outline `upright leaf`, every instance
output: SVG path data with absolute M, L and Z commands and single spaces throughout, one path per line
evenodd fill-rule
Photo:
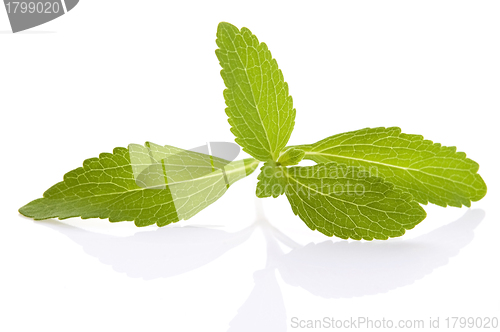
M 429 140 L 424 140 L 422 136 L 401 133 L 401 129 L 396 127 L 386 128 L 379 128 L 367 128 L 335 135 L 309 145 L 304 145 L 295 147 L 305 151 L 305 159 L 309 159 L 320 163 L 333 161 L 353 166 L 364 167 L 372 175 L 381 177 L 394 184 L 398 188 L 410 192 L 419 203 L 427 204 L 428 202 L 442 206 L 470 206 L 471 201 L 477 201 L 485 196 L 487 189 L 484 181 L 478 173 L 479 164 L 467 158 L 465 153 L 456 151 L 456 147 L 447 147 Z
M 259 43 L 257 38 L 248 28 L 239 29 L 229 23 L 221 22 L 218 27 L 216 41 L 219 48 L 216 53 L 222 67 L 221 75 L 227 88 L 224 92 L 225 101 L 227 106 L 226 111 L 232 132 L 236 137 L 235 141 L 248 153 L 257 159 L 262 161 L 277 160 L 280 152 L 287 143 L 294 127 L 295 115 L 292 98 L 289 94 L 288 84 L 284 80 L 283 75 L 276 62 L 273 58 L 265 43 Z
M 108 218 L 111 222 L 124 221 L 134 221 L 137 226 L 144 226 L 155 224 L 163 226 L 176 221 L 188 219 L 221 197 L 230 185 L 252 173 L 258 165 L 258 161 L 251 159 L 223 163 L 219 158 L 214 163 L 214 158 L 200 153 L 188 151 L 169 146 L 161 146 L 147 142 L 145 146 L 132 144 L 127 148 L 115 148 L 112 154 L 103 152 L 99 157 L 85 160 L 83 166 L 67 173 L 64 177 L 64 181 L 56 184 L 45 192 L 42 198 L 33 201 L 22 207 L 19 212 L 24 215 L 38 220 L 52 218 L 66 219 L 71 217 L 94 218 Z M 216 168 L 215 163 L 222 167 Z
M 285 169 L 286 183 L 286 194 L 294 213 L 300 217 L 311 230 L 317 230 L 328 236 L 336 236 L 344 239 L 367 240 L 378 239 L 382 240 L 403 235 L 407 229 L 411 229 L 426 217 L 426 213 L 410 194 L 395 188 L 393 184 L 384 181 L 380 178 L 370 176 L 360 168 L 328 163 L 314 166 L 302 167 L 294 167 Z

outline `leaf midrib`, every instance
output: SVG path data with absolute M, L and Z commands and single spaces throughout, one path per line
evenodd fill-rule
M 352 160 L 375 164 L 391 168 L 395 168 L 400 169 L 406 171 L 411 175 L 410 171 L 420 172 L 429 176 L 438 178 L 460 184 L 466 186 L 470 188 L 474 188 L 473 186 L 465 183 L 456 181 L 449 178 L 445 177 L 439 175 L 426 172 L 422 170 L 409 167 L 404 167 L 371 160 L 364 159 L 344 156 L 322 152 L 306 151 L 306 156 L 309 155 L 330 156 L 339 158 L 344 159 Z
M 136 188 L 138 189 L 133 189 L 110 193 L 99 194 L 95 194 L 89 197 L 99 197 L 113 195 L 121 195 L 133 192 L 148 190 L 164 190 L 166 189 L 143 188 Z M 216 171 L 208 175 L 189 180 L 177 182 L 166 186 L 170 186 L 182 183 L 191 182 L 195 182 L 199 180 L 204 180 L 208 178 L 216 176 Z M 226 172 L 226 174 L 231 174 L 235 172 L 241 171 L 242 169 L 246 171 L 248 166 L 243 163 L 242 167 L 235 168 Z M 80 187 L 84 185 L 95 184 L 101 184 L 98 182 L 93 183 L 87 183 L 79 184 L 67 189 L 74 189 Z M 90 198 L 88 197 L 79 197 L 73 201 Z M 49 199 L 63 199 L 67 197 L 57 198 L 43 197 Z M 222 171 L 219 175 L 223 175 Z M 110 183 L 116 185 L 118 184 L 112 183 Z M 62 190 L 61 193 L 65 193 Z
M 266 138 L 269 148 L 268 152 L 270 153 L 272 159 L 275 160 L 275 159 L 274 153 L 271 147 L 271 143 L 269 139 L 269 137 L 266 126 L 265 126 L 261 116 L 260 113 L 258 103 L 254 94 L 253 87 L 250 81 L 246 66 L 244 65 L 235 45 L 234 40 L 230 39 L 232 44 L 233 44 L 235 51 L 236 54 L 245 73 L 246 78 L 249 86 L 250 88 L 252 99 L 257 112 L 258 117 L 266 136 Z M 238 31 L 239 35 L 243 38 L 243 37 L 242 33 Z M 246 121 L 244 117 L 242 117 L 245 122 L 246 123 Z M 250 127 L 248 123 L 247 124 Z

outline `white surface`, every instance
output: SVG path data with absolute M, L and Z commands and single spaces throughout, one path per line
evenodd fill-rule
M 291 320 L 360 317 L 415 320 L 441 317 L 441 328 L 447 316 L 500 316 L 498 255 L 500 227 L 498 209 L 498 114 L 500 106 L 500 3 L 496 1 L 435 1 L 235 2 L 95 1 L 83 0 L 70 13 L 54 21 L 13 36 L 4 10 L 0 10 L 0 96 L 3 187 L 1 192 L 0 273 L 0 331 L 292 331 Z M 19 215 L 16 209 L 36 198 L 84 160 L 119 146 L 150 141 L 189 149 L 210 141 L 232 141 L 222 95 L 223 85 L 214 51 L 216 27 L 221 20 L 248 27 L 269 47 L 288 81 L 297 111 L 296 126 L 289 144 L 309 143 L 339 132 L 378 126 L 400 126 L 404 132 L 420 134 L 444 145 L 455 145 L 481 165 L 480 172 L 488 185 L 488 195 L 469 209 L 426 207 L 428 218 L 400 239 L 374 243 L 343 241 L 310 231 L 291 211 L 285 197 L 257 201 L 254 194 L 257 172 L 233 186 L 223 198 L 190 220 L 162 228 L 137 229 L 130 223 L 111 224 L 105 220 L 32 221 Z

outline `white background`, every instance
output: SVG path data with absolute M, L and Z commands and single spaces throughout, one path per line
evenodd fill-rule
M 0 8 L 0 84 L 1 136 L 0 331 L 294 331 L 291 319 L 347 319 L 364 315 L 371 319 L 416 320 L 440 317 L 441 328 L 448 316 L 499 317 L 500 309 L 499 235 L 498 114 L 500 107 L 500 1 L 333 1 L 329 2 L 251 1 L 82 1 L 72 11 L 58 19 L 22 33 L 11 34 L 6 12 Z M 111 224 L 106 220 L 35 221 L 18 215 L 18 208 L 36 198 L 70 170 L 81 166 L 83 160 L 131 143 L 152 142 L 190 148 L 212 141 L 232 141 L 222 93 L 224 87 L 214 50 L 216 29 L 220 20 L 247 27 L 268 45 L 288 81 L 297 111 L 296 124 L 289 144 L 311 143 L 339 132 L 379 126 L 399 126 L 407 133 L 419 134 L 443 145 L 454 145 L 481 165 L 480 172 L 489 187 L 487 197 L 468 208 L 425 206 L 429 217 L 403 237 L 383 242 L 344 241 L 311 231 L 292 212 L 285 197 L 257 200 L 254 196 L 257 172 L 234 185 L 219 201 L 189 220 L 165 227 L 135 228 L 132 223 Z

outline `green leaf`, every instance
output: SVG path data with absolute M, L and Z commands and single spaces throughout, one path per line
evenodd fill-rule
M 264 163 L 258 178 L 259 181 L 257 185 L 256 192 L 257 197 L 263 198 L 272 196 L 275 198 L 285 193 L 286 181 L 283 167 L 298 164 L 303 158 L 306 153 L 302 150 L 294 148 L 290 148 L 280 154 L 277 162 L 272 161 Z
M 379 239 L 384 240 L 390 237 L 395 237 L 403 235 L 407 229 L 411 229 L 426 217 L 426 213 L 410 194 L 395 188 L 393 184 L 371 176 L 360 168 L 331 163 L 313 166 L 288 168 L 284 173 L 287 179 L 286 194 L 294 213 L 300 217 L 311 230 L 317 230 L 328 236 L 335 236 L 345 239 L 366 240 Z
M 305 155 L 305 151 L 295 148 L 290 148 L 283 152 L 278 159 L 278 164 L 282 166 L 289 166 L 296 165 L 303 159 Z
M 259 182 L 258 182 L 256 190 L 256 197 L 263 198 L 272 196 L 276 198 L 281 195 L 285 192 L 286 183 L 286 179 L 284 174 L 285 168 L 278 166 L 271 162 L 264 164 L 258 177 Z
M 240 30 L 231 24 L 223 22 L 218 25 L 216 42 L 219 48 L 216 53 L 222 68 L 221 75 L 227 88 L 224 92 L 225 101 L 227 106 L 226 111 L 232 132 L 236 137 L 235 141 L 249 154 L 255 158 L 262 161 L 276 160 L 281 150 L 286 146 L 294 126 L 295 114 L 292 98 L 289 94 L 288 84 L 284 80 L 283 75 L 276 62 L 273 58 L 265 43 L 259 43 L 257 37 L 246 28 Z
M 103 152 L 99 157 L 85 160 L 83 166 L 67 173 L 64 177 L 64 181 L 56 184 L 45 192 L 42 198 L 35 200 L 24 206 L 18 211 L 22 214 L 37 220 L 52 218 L 66 219 L 71 217 L 94 218 L 108 218 L 111 222 L 126 221 L 134 221 L 137 226 L 145 226 L 153 224 L 164 226 L 170 223 L 188 219 L 221 197 L 230 185 L 252 173 L 258 165 L 258 161 L 251 159 L 230 162 L 203 154 L 184 150 L 169 146 L 161 146 L 147 142 L 145 146 L 132 144 L 127 148 L 115 148 L 112 154 Z
M 396 127 L 386 128 L 379 128 L 367 128 L 332 136 L 313 144 L 307 145 L 295 146 L 305 151 L 305 159 L 309 159 L 320 163 L 333 161 L 353 166 L 363 167 L 374 176 L 379 176 L 396 185 L 396 187 L 411 193 L 416 201 L 423 204 L 432 203 L 442 206 L 470 206 L 471 201 L 477 201 L 485 196 L 487 189 L 484 181 L 478 173 L 479 164 L 467 158 L 464 152 L 456 152 L 456 147 L 446 147 L 428 140 L 424 140 L 422 136 L 401 133 L 401 129 Z

